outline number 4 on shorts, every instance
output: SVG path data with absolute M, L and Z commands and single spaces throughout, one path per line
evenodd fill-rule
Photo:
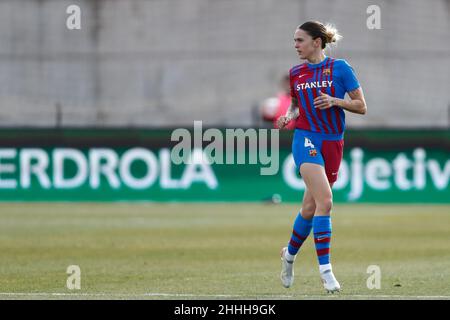
M 307 147 L 315 148 L 315 147 L 310 140 L 311 139 L 309 139 L 305 137 L 305 142 L 304 146 Z

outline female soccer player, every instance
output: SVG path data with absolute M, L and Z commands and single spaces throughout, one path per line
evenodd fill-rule
M 282 266 L 281 279 L 283 286 L 287 288 L 293 285 L 294 277 L 293 263 L 301 246 L 313 228 L 315 245 L 318 258 L 320 275 L 325 289 L 331 293 L 340 290 L 340 285 L 333 274 L 330 259 L 330 247 L 332 226 L 330 214 L 332 207 L 332 187 L 337 178 L 339 168 L 343 153 L 345 121 L 344 110 L 364 115 L 367 109 L 363 92 L 352 68 L 345 60 L 328 57 L 323 52 L 328 44 L 338 41 L 340 36 L 334 28 L 316 21 L 309 21 L 299 26 L 296 30 L 294 36 L 295 48 L 301 60 L 305 58 L 306 62 L 290 69 L 291 104 L 285 115 L 278 120 L 278 126 L 281 130 L 291 121 L 295 121 L 296 127 L 293 138 L 292 151 L 296 166 L 306 185 L 301 209 L 295 220 L 291 237 L 287 247 L 282 248 L 281 253 Z M 347 92 L 351 100 L 343 99 Z

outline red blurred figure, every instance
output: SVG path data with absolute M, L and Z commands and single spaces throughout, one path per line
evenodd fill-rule
M 290 80 L 289 75 L 284 75 L 281 81 L 281 85 L 282 91 L 278 93 L 277 97 L 268 98 L 264 102 L 262 108 L 262 115 L 264 120 L 273 122 L 273 126 L 278 129 L 277 121 L 279 117 L 285 115 L 291 103 L 290 84 Z M 295 129 L 295 121 L 291 121 L 288 125 L 286 125 L 285 129 L 291 130 Z

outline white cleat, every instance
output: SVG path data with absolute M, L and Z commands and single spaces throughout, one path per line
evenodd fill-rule
M 336 279 L 331 269 L 330 269 L 321 273 L 321 277 L 325 290 L 329 293 L 339 292 L 341 288 L 339 283 Z
M 294 281 L 294 270 L 293 265 L 294 261 L 288 261 L 285 257 L 285 253 L 287 249 L 287 247 L 283 247 L 281 251 L 281 255 L 282 267 L 280 278 L 281 278 L 282 285 L 286 288 L 287 288 L 291 287 Z

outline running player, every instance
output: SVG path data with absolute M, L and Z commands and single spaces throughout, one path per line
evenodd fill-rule
M 287 288 L 293 285 L 294 277 L 294 270 L 293 266 L 297 253 L 312 229 L 319 265 L 320 275 L 325 289 L 329 292 L 340 291 L 340 285 L 333 274 L 330 259 L 330 248 L 332 228 L 330 213 L 332 209 L 332 187 L 338 176 L 338 171 L 343 154 L 345 121 L 344 110 L 364 115 L 367 109 L 362 89 L 356 77 L 353 69 L 345 60 L 328 57 L 323 52 L 328 44 L 338 41 L 340 36 L 333 27 L 317 21 L 310 21 L 303 24 L 296 29 L 294 36 L 295 48 L 301 60 L 305 58 L 306 62 L 290 69 L 291 104 L 285 115 L 279 118 L 278 126 L 281 130 L 291 121 L 295 121 L 296 126 L 292 144 L 292 151 L 296 166 L 306 185 L 301 209 L 295 220 L 291 237 L 287 247 L 282 248 L 281 253 L 282 266 L 281 279 L 283 286 Z M 350 96 L 350 100 L 343 99 L 346 93 Z

